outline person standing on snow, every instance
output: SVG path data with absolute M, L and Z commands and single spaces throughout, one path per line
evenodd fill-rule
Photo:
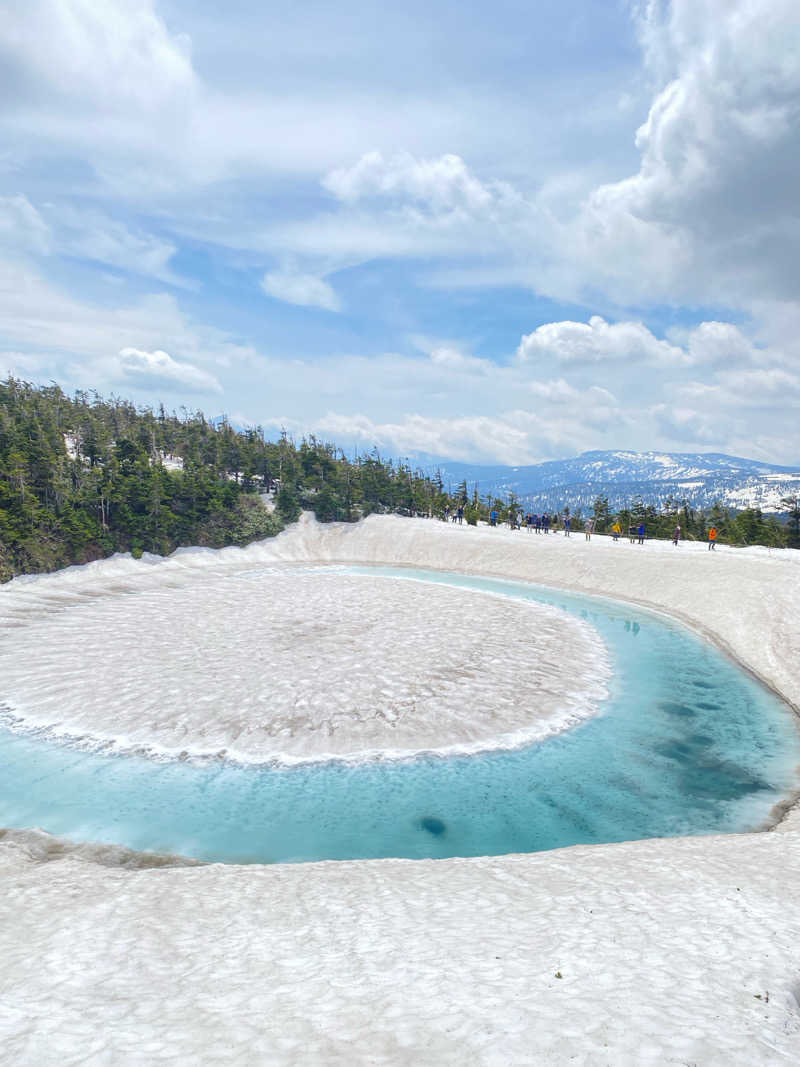
M 622 532 L 620 524 L 618 520 L 613 524 L 612 529 L 613 541 L 617 542 Z
M 638 526 L 637 530 L 638 540 L 638 544 L 642 545 L 644 542 L 646 529 L 643 521 Z
M 709 550 L 715 550 L 715 546 L 718 533 L 717 529 L 713 526 L 711 526 L 708 532 L 708 546 Z
M 681 535 L 681 528 L 679 524 L 675 528 L 673 534 L 673 543 L 676 547 L 678 545 Z

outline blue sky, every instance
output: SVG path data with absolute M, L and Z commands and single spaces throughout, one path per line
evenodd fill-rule
M 800 406 L 797 171 L 800 158 L 800 14 L 790 0 L 652 0 L 406 4 L 399 8 L 363 2 L 279 4 L 169 0 L 32 0 L 0 9 L 0 373 L 127 396 L 139 402 L 228 413 L 233 420 L 393 453 L 519 464 L 605 447 L 731 452 L 785 463 L 800 460 L 796 426 Z

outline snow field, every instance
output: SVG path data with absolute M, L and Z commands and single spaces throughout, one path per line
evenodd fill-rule
M 795 1064 L 800 1058 L 800 826 L 794 813 L 773 834 L 644 841 L 516 856 L 415 862 L 396 860 L 276 866 L 133 869 L 109 866 L 109 851 L 48 846 L 41 835 L 20 833 L 0 838 L 0 1061 L 22 1067 L 177 1063 L 435 1065 L 726 1065 Z M 800 553 L 720 549 L 713 555 L 702 545 L 630 544 L 450 526 L 434 522 L 375 517 L 355 527 L 320 527 L 307 519 L 272 541 L 240 550 L 182 552 L 165 561 L 114 560 L 0 588 L 0 641 L 90 595 L 185 587 L 187 574 L 200 584 L 257 565 L 300 561 L 384 562 L 519 578 L 627 599 L 673 614 L 708 633 L 797 707 L 800 688 Z
M 793 1064 L 800 1046 L 800 973 L 798 969 L 800 864 L 799 836 L 774 834 L 652 841 L 490 859 L 423 861 L 394 860 L 278 866 L 126 870 L 100 867 L 72 853 L 48 863 L 37 838 L 19 833 L 0 847 L 0 913 L 2 1062 L 27 1067 L 146 1063 L 367 1065 L 579 1065 L 592 1066 Z
M 465 751 L 525 744 L 576 723 L 595 712 L 610 671 L 603 643 L 591 626 L 555 608 L 456 589 L 375 577 L 274 572 L 198 580 L 192 573 L 168 589 L 110 589 L 90 598 L 78 598 L 9 631 L 0 646 L 0 698 L 21 720 L 15 726 L 46 728 L 53 734 L 135 749 L 263 762 L 412 755 L 420 751 Z

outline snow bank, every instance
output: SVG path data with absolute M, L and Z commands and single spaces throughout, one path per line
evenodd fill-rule
M 308 864 L 297 866 L 122 870 L 94 865 L 73 854 L 46 864 L 19 839 L 0 847 L 0 953 L 2 1061 L 20 1067 L 196 1063 L 352 1065 L 438 1067 L 581 1064 L 590 1067 L 703 1064 L 735 1067 L 796 1062 L 800 1041 L 798 946 L 800 942 L 800 838 L 796 835 L 767 835 L 644 842 L 488 859 Z

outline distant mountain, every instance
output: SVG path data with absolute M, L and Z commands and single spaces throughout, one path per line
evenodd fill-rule
M 447 461 L 425 467 L 430 474 L 439 471 L 446 487 L 455 488 L 465 479 L 471 492 L 475 482 L 482 497 L 489 493 L 503 497 L 513 491 L 526 507 L 557 510 L 566 505 L 572 508 L 590 506 L 598 495 L 607 496 L 612 509 L 616 509 L 641 496 L 644 503 L 660 507 L 670 498 L 697 507 L 707 507 L 718 501 L 731 508 L 759 507 L 764 511 L 776 511 L 782 497 L 800 492 L 800 467 L 785 467 L 717 453 L 708 454 L 614 451 L 589 451 L 571 459 L 552 461 L 530 466 L 482 466 Z

